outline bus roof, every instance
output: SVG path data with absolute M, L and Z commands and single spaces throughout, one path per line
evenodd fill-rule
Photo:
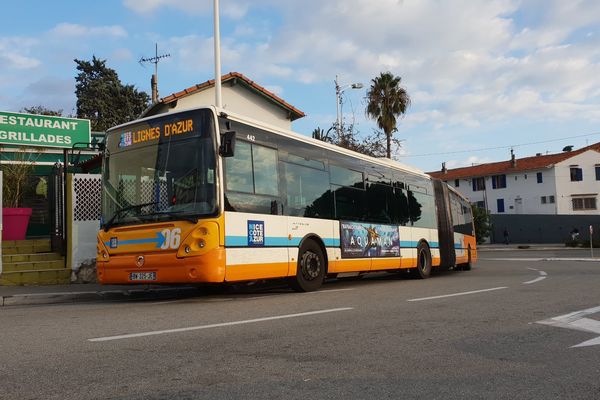
M 431 179 L 431 176 L 416 168 L 396 161 L 385 158 L 378 158 L 369 156 L 303 135 L 293 131 L 280 128 L 222 108 L 219 109 L 213 106 L 201 106 L 199 107 L 187 108 L 163 114 L 159 114 L 128 122 L 108 129 L 106 133 L 110 133 L 115 130 L 123 128 L 134 123 L 158 118 L 179 113 L 202 109 L 211 109 L 215 111 L 218 116 L 226 117 L 229 119 L 269 131 L 269 132 L 297 140 L 332 151 L 357 158 L 362 160 L 392 168 L 399 169 L 419 176 L 426 179 Z
M 306 136 L 290 130 L 286 130 L 239 114 L 223 109 L 218 110 L 219 116 L 223 113 L 231 120 L 243 123 L 267 130 L 273 133 L 277 134 L 297 140 L 316 146 L 347 155 L 370 162 L 379 164 L 385 166 L 398 169 L 418 175 L 431 180 L 431 177 L 418 169 L 396 161 L 385 158 L 377 158 L 366 155 L 335 145 Z

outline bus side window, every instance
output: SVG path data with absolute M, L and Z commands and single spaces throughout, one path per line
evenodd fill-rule
M 226 184 L 225 207 L 226 211 L 253 212 L 271 214 L 279 214 L 280 208 L 280 203 L 278 181 L 278 171 L 277 150 L 270 148 L 238 140 L 234 157 L 225 159 L 225 180 Z
M 284 162 L 283 165 L 285 169 L 285 181 L 287 189 L 287 210 L 286 215 L 319 218 L 330 218 L 333 216 L 331 195 L 327 172 L 325 171 L 294 164 Z

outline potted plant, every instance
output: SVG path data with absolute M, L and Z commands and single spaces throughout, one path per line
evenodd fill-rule
M 2 185 L 2 209 L 3 227 L 2 240 L 24 240 L 26 235 L 27 229 L 32 212 L 31 208 L 22 207 L 22 202 L 32 174 L 37 153 L 28 152 L 23 147 L 14 153 L 14 158 L 8 162 L 5 161 L 1 166 L 3 174 Z

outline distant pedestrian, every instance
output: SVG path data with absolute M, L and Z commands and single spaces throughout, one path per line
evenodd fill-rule
M 508 245 L 509 243 L 509 232 L 507 228 L 504 228 L 503 234 L 504 240 L 504 244 Z
M 572 241 L 576 241 L 578 239 L 579 235 L 579 230 L 575 227 L 570 233 Z

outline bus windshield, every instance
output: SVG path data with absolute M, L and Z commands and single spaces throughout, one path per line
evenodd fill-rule
M 214 142 L 214 125 L 212 114 L 208 109 L 193 112 L 179 113 L 145 121 L 109 132 L 103 172 L 102 223 L 105 231 L 112 226 L 173 220 L 189 220 L 195 223 L 199 217 L 213 216 L 217 213 L 216 176 L 216 150 Z

